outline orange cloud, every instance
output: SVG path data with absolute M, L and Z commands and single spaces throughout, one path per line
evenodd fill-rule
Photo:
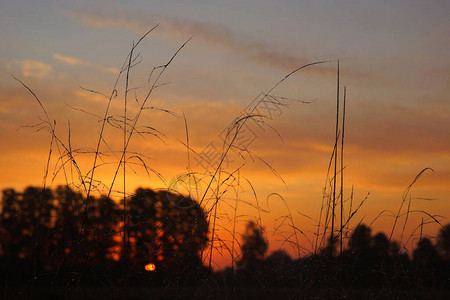
M 100 65 L 91 63 L 71 56 L 68 56 L 55 53 L 52 57 L 56 60 L 65 64 L 67 64 L 73 67 L 77 67 L 78 66 L 92 68 L 96 69 L 100 71 L 114 73 L 119 73 L 119 71 L 121 71 L 116 68 L 109 67 L 105 67 Z
M 61 55 L 59 54 L 53 54 L 53 58 L 61 62 L 74 66 L 80 65 L 83 66 L 89 66 L 89 63 L 73 57 Z
M 17 60 L 12 63 L 13 66 L 16 67 L 20 68 L 21 72 L 24 77 L 29 77 L 34 78 L 41 79 L 47 76 L 52 70 L 52 66 L 43 62 L 36 60 L 26 59 L 28 60 Z

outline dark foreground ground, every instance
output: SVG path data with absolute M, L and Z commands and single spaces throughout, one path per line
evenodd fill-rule
M 75 289 L 59 288 L 36 288 L 29 290 L 3 287 L 1 292 L 0 299 L 28 299 L 32 300 L 73 299 L 101 299 L 116 300 L 129 299 L 133 300 L 150 299 L 211 299 L 215 300 L 230 299 L 247 299 L 251 300 L 274 299 L 278 300 L 287 299 L 450 299 L 450 292 L 446 291 L 441 291 L 419 290 L 414 291 L 371 290 L 327 290 L 303 291 L 293 288 L 271 288 L 263 289 L 249 288 L 225 289 L 191 288 L 187 287 L 169 288 L 145 288 L 141 287 L 117 288 L 92 288 L 94 287 Z

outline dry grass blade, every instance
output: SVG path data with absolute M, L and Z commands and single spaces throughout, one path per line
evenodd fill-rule
M 410 191 L 413 186 L 422 175 L 428 170 L 433 172 L 435 171 L 431 168 L 427 167 L 428 168 L 425 168 L 418 173 L 414 179 L 406 189 L 403 194 L 402 196 L 402 200 L 396 215 L 395 218 L 394 222 L 389 238 L 389 243 L 392 239 L 392 237 L 394 233 L 396 225 L 401 213 L 401 211 L 405 202 L 406 202 L 407 197 L 410 192 Z

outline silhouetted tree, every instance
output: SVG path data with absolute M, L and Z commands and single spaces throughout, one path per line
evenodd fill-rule
M 376 255 L 380 258 L 384 258 L 388 256 L 389 250 L 389 241 L 387 237 L 384 233 L 380 232 L 373 237 L 371 242 L 372 246 L 373 249 Z
M 13 189 L 4 190 L 2 200 L 2 210 L 0 216 L 1 247 L 3 255 L 13 258 L 21 258 L 30 257 L 34 254 L 36 258 L 48 257 L 51 246 L 48 242 L 49 240 L 49 235 L 52 225 L 52 212 L 54 207 L 52 190 L 48 189 L 43 190 L 39 188 L 27 187 L 23 194 L 16 193 Z
M 338 240 L 335 235 L 334 239 L 333 237 L 334 241 L 333 243 L 332 239 L 330 235 L 326 240 L 326 245 L 321 249 L 320 250 L 319 254 L 324 257 L 329 256 L 335 256 L 337 252 L 337 248 L 338 246 L 337 242 Z
M 376 265 L 375 256 L 371 248 L 372 238 L 371 233 L 371 229 L 367 226 L 363 224 L 358 224 L 351 234 L 348 245 L 349 249 L 345 252 L 348 260 L 347 263 L 351 267 L 351 271 L 347 271 L 348 280 L 352 282 L 353 285 L 361 287 L 367 287 L 371 285 L 374 279 L 373 274 L 368 271 L 373 269 Z
M 3 190 L 0 215 L 0 268 L 8 268 L 8 282 L 26 282 L 32 277 L 39 278 L 39 273 L 51 271 L 53 275 L 52 283 L 56 277 L 58 284 L 66 284 L 82 278 L 91 283 L 95 280 L 111 279 L 106 271 L 117 266 L 114 261 L 120 259 L 123 246 L 123 213 L 112 199 L 103 196 L 99 197 L 90 196 L 90 200 L 86 202 L 86 197 L 67 186 L 60 186 L 54 190 L 29 187 L 21 195 L 12 189 Z M 134 195 L 127 200 L 127 225 L 130 249 L 128 260 L 132 266 L 129 270 L 137 275 L 147 263 L 153 262 L 168 275 L 184 276 L 183 280 L 204 270 L 200 254 L 208 240 L 208 224 L 205 213 L 198 203 L 189 198 L 162 191 L 155 191 L 148 189 L 138 189 Z M 0 278 L 5 279 L 4 274 L 0 274 Z M 13 270 L 15 275 L 10 275 Z
M 241 246 L 241 258 L 237 261 L 237 265 L 239 269 L 245 271 L 247 281 L 250 283 L 255 283 L 255 279 L 257 279 L 261 274 L 263 270 L 263 259 L 266 252 L 268 248 L 268 243 L 264 236 L 264 229 L 252 221 L 249 221 L 246 227 L 246 230 L 243 236 L 243 240 Z
M 442 253 L 445 260 L 450 260 L 450 224 L 448 224 L 441 228 L 440 229 L 437 238 L 437 244 L 438 248 Z
M 55 190 L 56 206 L 56 219 L 54 225 L 54 230 L 51 241 L 55 250 L 53 255 L 50 258 L 53 265 L 58 266 L 64 265 L 72 267 L 81 264 L 85 251 L 84 247 L 86 244 L 83 238 L 82 233 L 83 219 L 82 215 L 85 202 L 82 194 L 74 191 L 67 186 L 60 186 Z
M 422 238 L 418 243 L 418 247 L 414 250 L 413 255 L 413 260 L 416 265 L 424 266 L 428 266 L 434 264 L 439 261 L 440 257 L 438 252 L 436 248 L 433 244 L 430 239 L 426 238 Z
M 268 285 L 286 285 L 293 282 L 294 276 L 292 268 L 292 259 L 286 252 L 282 250 L 275 251 L 265 259 L 265 274 L 267 279 L 266 281 Z
M 0 249 L 2 256 L 12 257 L 19 257 L 22 255 L 20 253 L 22 241 L 21 242 L 22 229 L 20 225 L 20 202 L 18 198 L 19 196 L 14 189 L 5 189 L 2 193 L 1 209 L 0 220 Z
M 278 250 L 273 252 L 271 252 L 273 253 L 266 258 L 266 263 L 270 265 L 275 267 L 279 267 L 283 265 L 286 265 L 292 262 L 292 258 L 286 252 L 282 250 Z
M 420 285 L 429 286 L 435 286 L 436 282 L 437 276 L 436 272 L 439 266 L 440 258 L 439 254 L 436 248 L 433 244 L 430 239 L 426 238 L 422 238 L 418 243 L 417 247 L 413 253 L 413 261 L 415 268 L 416 277 L 418 281 L 416 284 Z
M 368 249 L 370 246 L 372 237 L 371 236 L 371 229 L 365 225 L 361 224 L 356 227 L 351 235 L 350 239 L 349 244 L 350 249 L 355 253 L 361 252 Z
M 401 250 L 400 244 L 396 241 L 391 241 L 390 245 L 389 246 L 389 254 L 394 257 L 399 255 L 401 254 L 400 250 Z
M 127 203 L 130 222 L 128 230 L 130 250 L 129 254 L 130 262 L 136 270 L 143 270 L 144 266 L 151 262 L 171 272 L 193 272 L 202 266 L 200 255 L 208 240 L 208 224 L 205 213 L 198 203 L 190 198 L 177 195 L 164 191 L 156 191 L 149 189 L 139 188 Z
M 94 198 L 92 213 L 92 217 L 94 220 L 94 225 L 90 234 L 90 239 L 92 242 L 92 259 L 94 260 L 94 264 L 105 265 L 110 261 L 118 260 L 120 257 L 120 248 L 118 245 L 120 211 L 117 204 L 111 199 L 105 196 L 102 196 L 98 198 Z
M 55 194 L 56 203 L 55 210 L 55 219 L 51 241 L 53 245 L 53 252 L 50 258 L 53 265 L 59 267 L 62 265 L 72 267 L 83 265 L 98 266 L 106 266 L 108 262 L 113 260 L 112 252 L 117 243 L 114 239 L 117 234 L 118 228 L 118 215 L 117 204 L 109 198 L 103 197 L 97 198 L 92 196 L 88 206 L 84 196 L 80 193 L 73 190 L 67 186 L 61 186 L 56 189 Z

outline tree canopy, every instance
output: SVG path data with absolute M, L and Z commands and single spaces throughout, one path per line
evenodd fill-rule
M 208 240 L 208 224 L 205 213 L 198 203 L 190 198 L 161 191 L 139 188 L 127 200 L 126 211 L 115 201 L 105 196 L 91 197 L 88 202 L 84 195 L 66 186 L 60 186 L 52 190 L 32 187 L 26 188 L 23 193 L 10 189 L 3 190 L 0 215 L 0 259 L 21 261 L 26 260 L 30 261 L 29 267 L 33 273 L 46 272 L 62 272 L 66 270 L 86 270 L 86 268 L 97 268 L 109 269 L 116 264 L 125 261 L 133 272 L 144 272 L 144 266 L 149 263 L 153 263 L 160 269 L 169 274 L 175 271 L 180 271 L 180 261 L 185 269 L 191 270 L 203 266 L 200 255 Z M 125 229 L 127 233 L 125 242 L 123 238 Z

